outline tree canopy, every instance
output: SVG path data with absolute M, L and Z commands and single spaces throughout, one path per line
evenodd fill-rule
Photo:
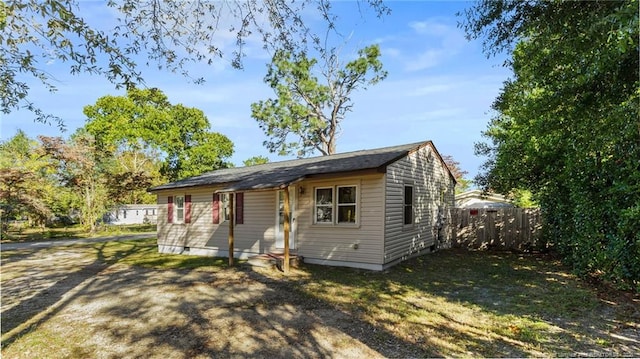
M 250 158 L 247 158 L 249 159 L 243 161 L 243 165 L 246 166 L 251 166 L 256 165 L 269 163 L 269 159 L 267 157 L 263 156 L 254 156 Z
M 387 74 L 379 58 L 381 54 L 378 45 L 372 45 L 359 50 L 357 58 L 345 64 L 340 62 L 337 49 L 320 49 L 320 62 L 316 59 L 307 57 L 306 53 L 295 53 L 283 50 L 276 52 L 268 68 L 268 72 L 264 79 L 275 92 L 276 98 L 251 104 L 252 115 L 269 138 L 264 144 L 270 151 L 283 155 L 294 153 L 301 158 L 315 151 L 328 155 L 335 153 L 340 124 L 352 107 L 351 94 L 360 88 L 375 84 L 385 78 Z
M 23 131 L 19 131 L 14 137 L 0 144 L 0 199 L 2 216 L 8 218 L 18 218 L 24 216 L 30 217 L 38 224 L 44 224 L 53 213 L 49 205 L 52 201 L 53 194 L 48 161 L 37 152 L 38 142 L 28 137 Z
M 94 138 L 88 133 L 81 131 L 67 141 L 59 137 L 38 136 L 41 143 L 41 152 L 51 159 L 51 166 L 55 168 L 61 187 L 72 190 L 76 198 L 76 206 L 80 211 L 80 221 L 85 227 L 89 228 L 92 233 L 96 231 L 98 223 L 107 210 L 116 201 L 108 195 L 107 180 L 110 168 L 114 164 L 97 149 Z
M 460 166 L 460 162 L 455 160 L 452 155 L 442 155 L 442 158 L 456 180 L 455 192 L 460 193 L 464 192 L 469 189 L 472 181 L 465 178 L 469 171 L 463 170 Z
M 507 50 L 512 52 L 508 64 L 515 74 L 504 85 L 493 106 L 497 113 L 484 133 L 487 142 L 476 144 L 477 154 L 488 156 L 483 171 L 477 179 L 482 186 L 506 193 L 514 189 L 529 189 L 544 211 L 546 232 L 550 243 L 556 247 L 581 275 L 596 275 L 621 287 L 640 290 L 640 101 L 638 1 L 547 1 L 483 0 L 466 11 L 463 26 L 470 38 L 481 38 L 488 55 Z
M 34 105 L 29 97 L 30 89 L 28 78 L 35 79 L 52 92 L 56 90 L 55 78 L 42 67 L 48 61 L 60 61 L 68 65 L 72 74 L 87 73 L 103 76 L 117 86 L 133 87 L 144 83 L 141 68 L 147 65 L 182 73 L 197 83 L 204 80 L 189 73 L 187 63 L 198 62 L 210 64 L 223 57 L 236 68 L 241 68 L 246 42 L 252 36 L 269 48 L 291 50 L 319 42 L 318 35 L 307 26 L 303 15 L 307 14 L 325 22 L 327 29 L 335 29 L 335 15 L 331 8 L 331 3 L 324 0 L 308 0 L 296 1 L 286 0 L 264 1 L 240 0 L 218 1 L 185 1 L 181 0 L 143 1 L 133 0 L 109 1 L 105 4 L 114 12 L 118 22 L 112 26 L 101 24 L 99 19 L 83 17 L 80 2 L 76 0 L 8 0 L 0 3 L 0 87 L 1 109 L 5 114 L 22 107 L 33 111 L 39 121 L 56 121 L 63 127 L 63 120 L 52 116 Z M 380 17 L 390 10 L 379 0 L 365 0 Z M 235 43 L 228 48 L 228 38 Z
M 170 181 L 200 174 L 204 172 L 228 166 L 227 160 L 233 153 L 233 143 L 224 135 L 210 131 L 210 124 L 201 110 L 180 105 L 172 105 L 162 91 L 155 89 L 142 90 L 133 88 L 128 90 L 126 96 L 104 96 L 98 99 L 95 105 L 86 106 L 83 110 L 88 119 L 84 129 L 94 137 L 98 148 L 102 152 L 128 157 L 130 161 L 126 171 L 129 177 L 141 172 L 146 163 L 156 158 L 163 158 L 161 171 Z
M 28 218 L 30 222 L 43 225 L 66 219 L 79 219 L 84 226 L 95 232 L 104 214 L 118 204 L 155 203 L 155 196 L 145 192 L 148 187 L 231 165 L 226 162 L 233 152 L 233 143 L 223 135 L 210 131 L 210 125 L 202 111 L 180 105 L 172 105 L 161 91 L 156 89 L 142 90 L 131 88 L 125 96 L 103 96 L 94 105 L 86 106 L 84 110 L 88 118 L 85 125 L 68 138 L 40 136 L 35 141 L 20 130 L 13 138 L 0 143 L 0 201 L 2 218 Z

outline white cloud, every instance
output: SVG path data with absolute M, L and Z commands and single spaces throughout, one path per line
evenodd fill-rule
M 442 36 L 446 36 L 453 31 L 450 25 L 442 23 L 442 19 L 434 18 L 423 21 L 414 21 L 409 23 L 409 27 L 413 29 L 416 33 L 421 35 Z
M 477 141 L 490 116 L 487 112 L 502 83 L 509 75 L 505 69 L 493 66 L 480 52 L 478 44 L 468 43 L 460 30 L 456 28 L 453 8 L 465 6 L 455 2 L 408 2 L 392 2 L 399 10 L 380 22 L 362 23 L 357 28 L 353 27 L 360 18 L 347 11 L 341 12 L 345 34 L 354 29 L 353 36 L 342 54 L 346 59 L 363 43 L 380 43 L 384 66 L 389 73 L 388 78 L 376 85 L 353 94 L 354 108 L 343 124 L 343 132 L 338 144 L 339 151 L 366 149 L 432 139 L 441 152 L 453 155 L 473 175 L 479 161 L 473 154 L 473 142 Z M 194 76 L 204 76 L 208 81 L 203 85 L 194 85 L 178 74 L 144 68 L 147 85 L 163 90 L 171 102 L 202 109 L 212 124 L 212 129 L 228 136 L 235 143 L 236 153 L 232 160 L 237 164 L 254 155 L 266 155 L 275 160 L 283 159 L 268 153 L 262 144 L 266 137 L 250 114 L 250 103 L 275 96 L 263 80 L 266 60 L 258 38 L 252 37 L 246 46 L 245 71 L 232 71 L 227 58 L 212 67 L 200 64 L 189 65 Z M 117 91 L 108 81 L 96 77 L 68 75 L 68 66 L 52 65 L 51 70 L 60 81 L 60 93 L 51 96 L 37 82 L 33 83 L 32 99 L 44 109 L 62 116 L 72 132 L 83 123 L 82 106 L 94 103 L 97 98 L 108 94 L 123 95 L 125 90 Z M 0 114 L 0 141 L 12 135 L 18 127 L 24 129 L 33 135 L 55 132 L 56 128 L 33 123 L 32 116 L 28 111 L 17 111 L 9 115 Z M 227 50 L 234 51 L 235 39 L 223 25 L 216 35 Z M 332 6 L 350 8 L 357 6 L 350 2 L 334 2 Z M 313 30 L 319 30 L 323 19 L 312 19 Z M 315 13 L 308 9 L 308 18 Z
M 384 44 L 383 53 L 391 58 L 399 60 L 403 65 L 403 71 L 414 72 L 440 66 L 460 54 L 468 43 L 462 31 L 456 27 L 450 18 L 434 17 L 419 21 L 409 21 L 406 26 L 411 31 L 402 33 L 390 34 L 377 40 L 380 44 Z
M 435 48 L 433 49 L 429 49 L 419 54 L 411 59 L 412 60 L 405 61 L 405 70 L 410 71 L 416 71 L 434 67 L 442 63 L 444 59 L 451 56 L 453 53 L 445 49 L 439 48 Z

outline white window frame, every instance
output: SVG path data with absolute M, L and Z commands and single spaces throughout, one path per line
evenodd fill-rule
M 174 222 L 177 223 L 184 223 L 185 217 L 185 198 L 184 194 L 179 196 L 175 196 L 174 205 Z M 182 211 L 182 216 L 179 215 L 180 211 Z M 182 206 L 179 206 L 180 201 L 182 204 Z
M 334 223 L 335 213 L 334 207 L 335 203 L 335 194 L 334 187 L 328 186 L 324 187 L 314 187 L 314 208 L 313 213 L 314 217 L 313 222 L 314 224 L 323 225 L 330 225 Z M 327 189 L 331 191 L 331 200 L 330 204 L 318 204 L 318 190 L 327 190 Z M 329 208 L 331 211 L 331 221 L 318 221 L 318 208 L 320 207 L 325 208 Z
M 221 193 L 220 196 L 220 207 L 221 213 L 220 222 L 224 222 L 229 220 L 230 218 L 230 209 L 229 211 L 230 198 L 231 194 L 229 193 Z
M 336 197 L 335 204 L 336 208 L 335 213 L 335 220 L 336 224 L 343 224 L 354 225 L 358 223 L 358 216 L 359 212 L 358 203 L 358 187 L 355 185 L 343 185 L 339 186 L 336 186 Z M 340 188 L 353 188 L 355 192 L 354 196 L 355 198 L 355 202 L 350 202 L 340 203 Z M 354 207 L 354 222 L 348 221 L 340 221 L 339 215 L 340 211 L 340 207 L 351 207 Z
M 355 226 L 359 225 L 360 213 L 359 199 L 360 195 L 359 189 L 359 185 L 355 184 L 344 184 L 346 185 L 323 186 L 314 187 L 313 210 L 313 224 L 323 226 Z M 355 192 L 355 202 L 340 203 L 339 193 L 340 188 L 354 188 Z M 346 207 L 344 206 L 354 207 L 355 212 L 353 222 L 347 221 L 339 221 L 339 211 L 340 207 Z M 318 190 L 327 190 L 327 189 L 331 190 L 331 204 L 318 204 Z M 329 208 L 331 211 L 331 220 L 326 222 L 318 221 L 318 208 L 322 207 Z

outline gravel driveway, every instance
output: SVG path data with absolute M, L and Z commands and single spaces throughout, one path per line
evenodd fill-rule
M 420 351 L 390 337 L 380 337 L 370 325 L 315 299 L 291 294 L 293 284 L 284 278 L 275 278 L 264 275 L 265 270 L 247 268 L 203 270 L 155 270 L 118 264 L 109 265 L 95 259 L 95 251 L 80 246 L 25 251 L 2 258 L 2 310 L 3 358 L 60 357 L 129 358 L 268 357 L 326 357 L 359 358 L 420 356 Z M 42 350 L 29 344 L 31 339 L 19 338 L 37 327 L 39 333 L 52 343 L 60 342 L 59 346 Z
M 1 252 L 1 300 L 2 358 L 199 358 L 238 357 L 335 358 L 482 357 L 637 357 L 640 352 L 640 300 L 630 293 L 612 293 L 587 287 L 557 263 L 539 258 L 451 251 L 384 273 L 314 269 L 296 270 L 288 275 L 269 269 L 240 266 L 229 268 L 201 262 L 202 257 L 176 256 L 158 256 L 152 239 L 118 244 L 100 243 Z M 193 270 L 148 269 L 141 264 L 166 268 L 165 260 L 196 261 Z

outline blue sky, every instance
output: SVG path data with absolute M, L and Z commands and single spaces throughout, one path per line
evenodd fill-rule
M 389 73 L 385 81 L 353 94 L 354 107 L 342 124 L 342 132 L 337 143 L 337 152 L 343 152 L 431 140 L 442 154 L 452 155 L 473 178 L 483 160 L 473 154 L 474 143 L 482 140 L 481 135 L 492 115 L 490 108 L 503 83 L 512 73 L 501 66 L 503 58 L 485 58 L 479 41 L 467 41 L 462 30 L 457 28 L 458 18 L 455 13 L 471 6 L 471 2 L 449 1 L 388 1 L 392 13 L 379 20 L 370 9 L 361 17 L 354 1 L 332 3 L 340 16 L 339 28 L 348 40 L 339 53 L 346 60 L 355 56 L 357 49 L 375 43 L 380 45 L 384 67 Z M 250 103 L 273 97 L 272 91 L 263 81 L 269 56 L 260 47 L 260 43 L 248 41 L 245 70 L 233 70 L 225 58 L 212 66 L 194 66 L 192 72 L 207 79 L 204 85 L 195 85 L 180 75 L 149 68 L 144 70 L 147 86 L 161 88 L 172 103 L 202 109 L 209 119 L 213 130 L 229 137 L 235 145 L 235 154 L 230 161 L 241 166 L 244 159 L 259 155 L 269 157 L 271 161 L 287 159 L 268 152 L 261 144 L 266 138 L 251 115 Z M 68 73 L 68 66 L 53 62 L 41 65 L 56 78 L 57 93 L 50 93 L 40 84 L 31 80 L 31 100 L 45 110 L 63 119 L 68 131 L 62 133 L 56 126 L 33 122 L 33 113 L 26 110 L 15 111 L 8 115 L 1 114 L 0 140 L 5 141 L 22 128 L 28 135 L 67 136 L 86 123 L 82 108 L 93 103 L 101 96 L 125 94 L 101 77 L 86 75 L 73 76 Z M 100 2 L 80 3 L 84 16 L 109 24 L 111 12 Z M 223 49 L 232 49 L 232 37 L 220 39 Z

